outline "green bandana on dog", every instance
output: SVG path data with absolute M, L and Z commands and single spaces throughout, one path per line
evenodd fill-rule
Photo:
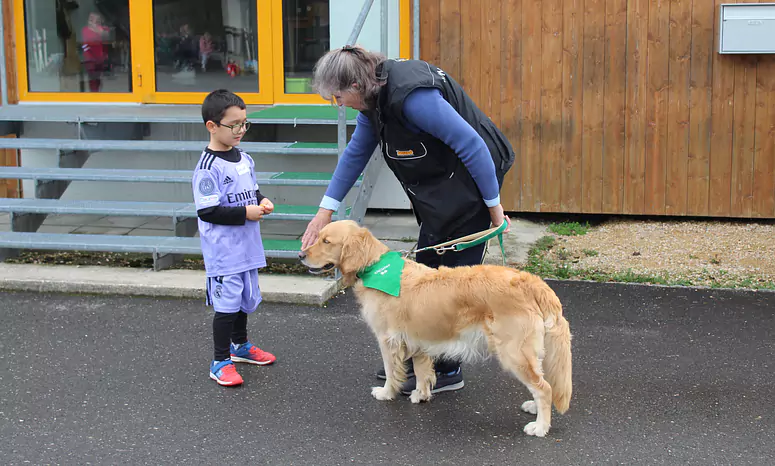
M 378 262 L 365 268 L 356 275 L 362 280 L 365 287 L 379 290 L 393 296 L 398 297 L 400 292 L 400 286 L 401 276 L 404 265 L 404 260 L 399 252 L 387 252 L 381 256 Z

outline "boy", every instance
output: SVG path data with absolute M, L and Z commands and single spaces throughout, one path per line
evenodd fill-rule
M 226 90 L 215 90 L 206 97 L 202 106 L 202 115 L 211 140 L 197 163 L 192 181 L 193 192 L 198 215 L 198 225 L 206 271 L 207 304 L 213 306 L 215 313 L 213 321 L 214 360 L 210 363 L 210 378 L 224 386 L 242 385 L 243 380 L 235 369 L 234 362 L 239 362 L 262 365 L 274 363 L 275 355 L 263 351 L 247 340 L 247 316 L 255 310 L 262 299 L 258 283 L 257 269 L 266 266 L 259 222 L 263 215 L 273 212 L 273 203 L 259 192 L 254 173 L 254 162 L 250 156 L 236 147 L 250 126 L 246 116 L 246 105 L 240 97 Z

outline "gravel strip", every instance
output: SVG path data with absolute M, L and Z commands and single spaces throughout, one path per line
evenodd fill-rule
M 607 273 L 621 273 L 629 270 L 636 273 L 658 275 L 666 275 L 672 279 L 688 280 L 697 285 L 708 285 L 720 281 L 732 281 L 755 280 L 759 282 L 775 282 L 775 226 L 772 222 L 710 221 L 675 221 L 625 220 L 617 219 L 592 228 L 583 236 L 555 236 L 557 243 L 547 257 L 554 261 L 569 260 L 575 267 Z

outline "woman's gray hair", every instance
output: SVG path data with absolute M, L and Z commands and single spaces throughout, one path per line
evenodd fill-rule
M 381 86 L 385 81 L 384 77 L 378 77 L 376 73 L 377 66 L 386 60 L 385 56 L 379 53 L 369 51 L 359 46 L 344 46 L 344 47 L 331 50 L 318 60 L 313 71 L 313 87 L 324 99 L 332 101 L 334 94 L 353 91 L 352 87 L 355 83 L 359 93 L 367 100 L 373 99 L 378 93 Z

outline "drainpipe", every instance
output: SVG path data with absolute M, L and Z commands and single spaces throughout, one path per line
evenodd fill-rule
M 420 0 L 413 0 L 413 48 L 412 59 L 420 59 Z

